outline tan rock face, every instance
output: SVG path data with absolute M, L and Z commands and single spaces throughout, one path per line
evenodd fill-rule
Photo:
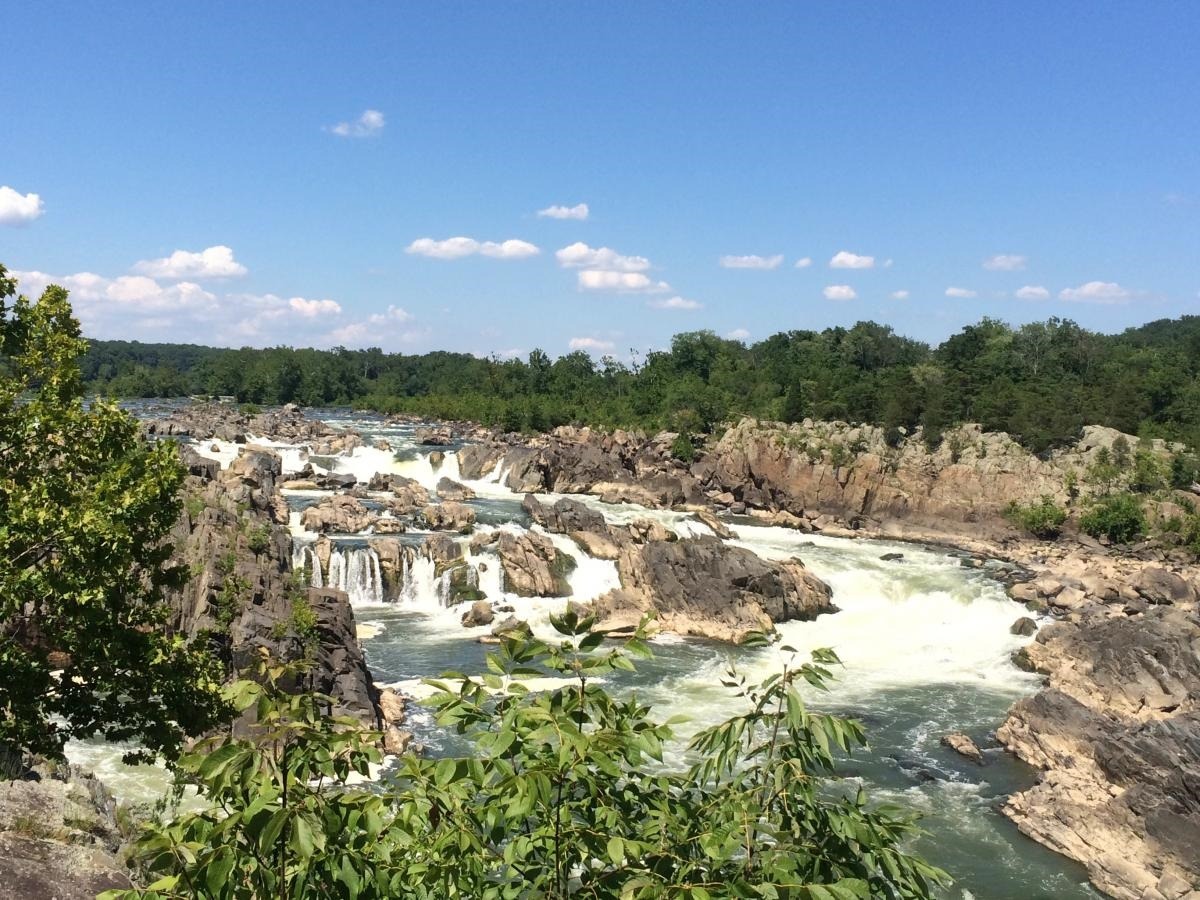
M 470 531 L 476 521 L 476 512 L 473 508 L 463 503 L 454 501 L 448 501 L 443 503 L 427 505 L 421 513 L 431 529 L 455 531 L 465 533 Z
M 532 532 L 516 534 L 504 530 L 500 535 L 497 546 L 503 573 L 505 589 L 522 596 L 559 597 L 569 595 L 571 591 L 566 576 L 574 566 L 574 560 L 569 556 L 560 552 L 546 536 Z
M 301 522 L 307 530 L 324 533 L 356 533 L 364 531 L 372 525 L 377 517 L 356 498 L 341 493 L 324 499 L 319 503 L 304 510 L 301 516 Z
M 1145 612 L 1128 617 L 1121 608 L 1097 605 L 1044 628 L 1025 653 L 1035 668 L 1049 676 L 1049 688 L 1015 705 L 996 735 L 1005 746 L 1043 772 L 1035 787 L 1011 796 L 1002 810 L 1024 833 L 1085 864 L 1095 886 L 1117 898 L 1182 897 L 1172 884 L 1200 883 L 1200 618 L 1190 609 L 1147 605 Z

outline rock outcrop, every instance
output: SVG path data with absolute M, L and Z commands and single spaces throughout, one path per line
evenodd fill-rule
M 352 534 L 365 531 L 374 524 L 378 516 L 370 510 L 357 498 L 344 494 L 336 494 L 322 499 L 319 503 L 305 509 L 301 515 L 301 523 L 306 530 L 322 533 L 333 533 Z
M 118 855 L 123 839 L 116 820 L 116 801 L 100 781 L 76 767 L 41 763 L 18 780 L 0 781 L 0 900 L 93 900 L 101 891 L 131 887 L 129 876 Z
M 1048 676 L 1048 688 L 1016 704 L 997 734 L 1003 745 L 1042 772 L 1037 785 L 1010 797 L 1002 810 L 1024 833 L 1085 864 L 1095 886 L 1121 900 L 1178 900 L 1200 884 L 1200 619 L 1193 609 L 1151 605 L 1133 616 L 1113 607 L 1093 606 L 1070 620 L 1046 626 L 1024 653 L 1029 665 Z
M 568 596 L 571 592 L 567 577 L 575 564 L 573 558 L 558 550 L 546 536 L 533 532 L 515 534 L 508 531 L 502 531 L 496 544 L 503 572 L 505 589 L 521 596 L 556 597 Z
M 167 418 L 145 421 L 143 431 L 151 437 L 182 437 L 197 440 L 215 439 L 244 444 L 254 436 L 282 442 L 309 446 L 314 453 L 325 455 L 346 452 L 363 443 L 358 433 L 339 431 L 318 420 L 308 419 L 298 405 L 292 404 L 252 414 L 244 412 L 236 405 L 224 403 L 194 403 L 173 411 Z
M 273 452 L 245 451 L 224 471 L 197 463 L 195 455 L 184 448 L 181 455 L 190 472 L 184 487 L 184 510 L 171 535 L 176 548 L 173 560 L 186 568 L 190 578 L 167 593 L 171 630 L 193 639 L 207 633 L 232 671 L 252 672 L 262 647 L 280 662 L 309 657 L 316 661 L 312 674 L 314 687 L 337 698 L 339 711 L 373 723 L 377 718 L 375 689 L 357 641 L 353 613 L 346 595 L 341 591 L 303 587 L 292 573 L 287 508 L 276 491 L 282 463 Z M 329 547 L 326 541 L 324 564 L 328 562 Z
M 768 563 L 750 551 L 707 537 L 673 541 L 631 542 L 622 547 L 617 566 L 622 587 L 597 599 L 593 605 L 603 627 L 612 629 L 636 623 L 643 613 L 653 611 L 662 630 L 740 643 L 751 632 L 773 632 L 775 622 L 815 618 L 818 614 L 835 612 L 829 587 L 806 569 L 799 559 Z

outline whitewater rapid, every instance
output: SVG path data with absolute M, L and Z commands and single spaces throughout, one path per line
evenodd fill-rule
M 742 710 L 738 700 L 719 683 L 730 666 L 758 681 L 819 647 L 834 649 L 842 659 L 830 691 L 813 699 L 823 707 L 864 720 L 872 747 L 847 762 L 845 772 L 874 796 L 925 813 L 929 834 L 918 847 L 960 880 L 948 896 L 960 899 L 1094 898 L 1079 868 L 1019 835 L 995 810 L 1000 797 L 1027 784 L 1029 775 L 1005 753 L 988 748 L 988 767 L 976 768 L 939 745 L 941 735 L 962 729 L 984 743 L 1013 701 L 1036 690 L 1037 679 L 1014 666 L 1010 656 L 1027 640 L 1009 633 L 1013 621 L 1028 611 L 1009 599 L 1000 585 L 943 550 L 898 543 L 837 538 L 732 520 L 733 543 L 770 560 L 797 557 L 832 588 L 837 611 L 810 622 L 780 623 L 778 644 L 751 650 L 664 635 L 654 641 L 656 658 L 639 664 L 637 674 L 612 677 L 613 690 L 638 692 L 660 720 L 679 713 L 686 718 L 670 756 L 681 763 L 686 736 Z M 308 572 L 311 584 L 345 589 L 355 609 L 369 666 L 379 682 L 393 684 L 414 695 L 423 695 L 422 680 L 448 669 L 482 672 L 487 648 L 477 642 L 490 628 L 464 628 L 460 621 L 467 604 L 448 605 L 448 578 L 420 549 L 426 533 L 414 530 L 397 538 L 403 546 L 398 584 L 386 587 L 372 534 L 334 535 L 328 561 L 322 567 L 314 547 L 319 536 L 302 528 L 301 509 L 331 493 L 324 491 L 284 491 L 291 509 L 294 568 Z M 353 475 L 364 484 L 379 472 L 413 478 L 433 495 L 441 478 L 459 481 L 474 491 L 478 536 L 497 530 L 539 530 L 521 508 L 522 497 L 506 488 L 503 464 L 476 481 L 462 480 L 455 447 L 445 447 L 441 465 L 433 466 L 428 449 L 416 446 L 413 425 L 391 425 L 376 417 L 327 410 L 321 417 L 334 426 L 357 429 L 370 443 L 338 456 L 317 456 L 304 446 L 269 444 L 281 454 L 285 477 L 312 465 L 314 471 Z M 508 606 L 540 636 L 555 637 L 548 620 L 570 601 L 588 601 L 620 585 L 615 563 L 586 556 L 566 535 L 546 536 L 576 563 L 569 575 L 569 598 L 523 598 L 504 590 L 498 558 L 486 546 L 473 552 L 469 536 L 455 536 L 475 585 L 496 605 Z M 713 533 L 688 513 L 603 503 L 590 495 L 575 497 L 616 525 L 649 518 L 685 538 Z M 89 762 L 128 796 L 162 791 L 162 773 L 122 769 L 93 744 L 83 748 Z M 463 751 L 416 706 L 408 724 L 431 753 Z M 228 466 L 238 446 L 206 440 L 195 449 Z

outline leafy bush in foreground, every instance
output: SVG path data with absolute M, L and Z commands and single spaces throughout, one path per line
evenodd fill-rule
M 732 673 L 726 683 L 748 704 L 746 712 L 699 734 L 689 744 L 696 763 L 684 773 L 670 773 L 661 765 L 670 727 L 651 720 L 646 705 L 610 695 L 595 679 L 606 672 L 633 668 L 629 656 L 649 653 L 640 632 L 621 649 L 601 651 L 604 637 L 571 613 L 553 623 L 566 639 L 558 646 L 531 639 L 509 639 L 488 660 L 488 673 L 478 678 L 447 672 L 431 701 L 439 721 L 471 739 L 475 751 L 459 758 L 404 757 L 396 780 L 378 792 L 349 786 L 351 772 L 366 773 L 379 754 L 352 722 L 324 717 L 320 696 L 285 697 L 274 687 L 241 682 L 233 690 L 241 706 L 257 702 L 260 730 L 254 740 L 222 736 L 183 761 L 184 771 L 198 781 L 214 808 L 148 831 L 138 846 L 148 877 L 159 879 L 144 890 L 107 893 L 108 900 L 143 898 L 485 898 L 780 898 L 928 898 L 946 874 L 900 848 L 918 832 L 910 817 L 868 803 L 864 795 L 831 789 L 835 752 L 849 752 L 866 740 L 860 723 L 808 710 L 797 688 L 801 683 L 824 689 L 837 656 L 826 650 L 753 686 Z M 550 672 L 566 678 L 561 688 L 534 693 L 522 681 Z

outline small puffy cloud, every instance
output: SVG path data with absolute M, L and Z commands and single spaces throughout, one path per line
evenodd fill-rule
M 826 299 L 838 301 L 846 301 L 856 299 L 857 295 L 855 290 L 850 285 L 830 285 L 823 288 L 823 294 Z
M 366 109 L 357 119 L 338 123 L 328 129 L 332 133 L 340 137 L 351 138 L 363 138 L 377 136 L 385 126 L 385 117 L 382 112 L 372 109 Z
M 412 315 L 402 308 L 393 305 L 389 305 L 386 311 L 382 313 L 373 314 L 369 317 L 369 321 L 373 324 L 379 325 L 390 323 L 402 323 L 412 320 Z
M 737 328 L 727 333 L 726 338 L 733 340 L 747 340 L 750 336 L 750 332 L 744 328 Z
M 781 265 L 784 259 L 782 254 L 767 257 L 756 255 L 727 255 L 720 257 L 719 263 L 723 268 L 740 269 L 752 269 L 769 270 L 774 269 Z
M 1026 285 L 1015 292 L 1015 296 L 1019 299 L 1028 300 L 1045 300 L 1050 298 L 1050 292 L 1043 286 Z
M 655 308 L 673 310 L 696 310 L 702 308 L 702 304 L 694 300 L 684 298 L 680 296 L 674 296 L 669 298 L 650 300 L 649 305 Z
M 892 267 L 894 263 L 894 259 L 888 258 L 882 264 L 882 268 L 888 269 Z
M 246 267 L 236 261 L 232 249 L 223 245 L 216 245 L 197 252 L 177 250 L 167 257 L 140 261 L 134 265 L 133 271 L 141 275 L 172 280 L 192 278 L 198 279 L 239 277 L 248 273 Z
M 1116 283 L 1108 282 L 1092 281 L 1075 288 L 1064 289 L 1058 294 L 1061 300 L 1076 302 L 1086 302 L 1104 304 L 1117 304 L 1125 302 L 1131 297 L 1131 292 Z
M 610 351 L 615 347 L 612 341 L 600 339 L 592 337 L 575 337 L 570 339 L 568 347 L 572 350 L 581 350 L 597 352 L 602 351 L 606 352 Z
M 661 281 L 655 282 L 642 272 L 630 272 L 586 269 L 578 272 L 577 277 L 578 289 L 588 291 L 614 291 L 624 293 L 662 293 L 670 290 L 669 284 Z
M 39 194 L 35 193 L 22 194 L 8 185 L 0 186 L 0 225 L 20 226 L 28 224 L 44 214 L 44 204 Z
M 564 268 L 582 268 L 623 272 L 641 272 L 650 268 L 650 261 L 644 257 L 623 255 L 607 247 L 593 248 L 583 242 L 577 242 L 556 251 L 556 258 Z
M 553 205 L 538 211 L 537 216 L 544 218 L 549 218 L 563 220 L 574 220 L 583 221 L 588 219 L 590 213 L 588 203 L 580 203 L 574 206 Z
M 1020 271 L 1026 269 L 1027 257 L 1022 255 L 1006 254 L 997 254 L 983 261 L 982 266 L 987 271 Z
M 910 291 L 903 289 L 894 291 L 889 295 L 892 300 L 907 300 L 910 296 Z
M 804 257 L 797 260 L 794 265 L 795 268 L 802 269 L 810 267 L 813 261 L 810 257 Z
M 970 299 L 977 297 L 977 292 L 973 290 L 959 287 L 948 287 L 944 292 L 946 297 L 961 299 Z
M 837 252 L 831 259 L 828 265 L 832 268 L 845 269 L 869 269 L 874 267 L 876 259 L 872 256 L 858 255 L 845 250 Z
M 327 299 L 307 299 L 300 297 L 293 297 L 288 300 L 289 308 L 305 318 L 313 318 L 323 315 L 340 314 L 342 310 L 340 304 L 333 300 Z
M 506 259 L 526 258 L 540 253 L 540 249 L 531 243 L 521 240 L 512 239 L 501 242 L 481 242 L 471 238 L 458 236 L 443 240 L 435 240 L 431 238 L 421 238 L 413 241 L 406 249 L 406 253 L 444 260 L 454 260 L 477 254 L 493 258 Z

